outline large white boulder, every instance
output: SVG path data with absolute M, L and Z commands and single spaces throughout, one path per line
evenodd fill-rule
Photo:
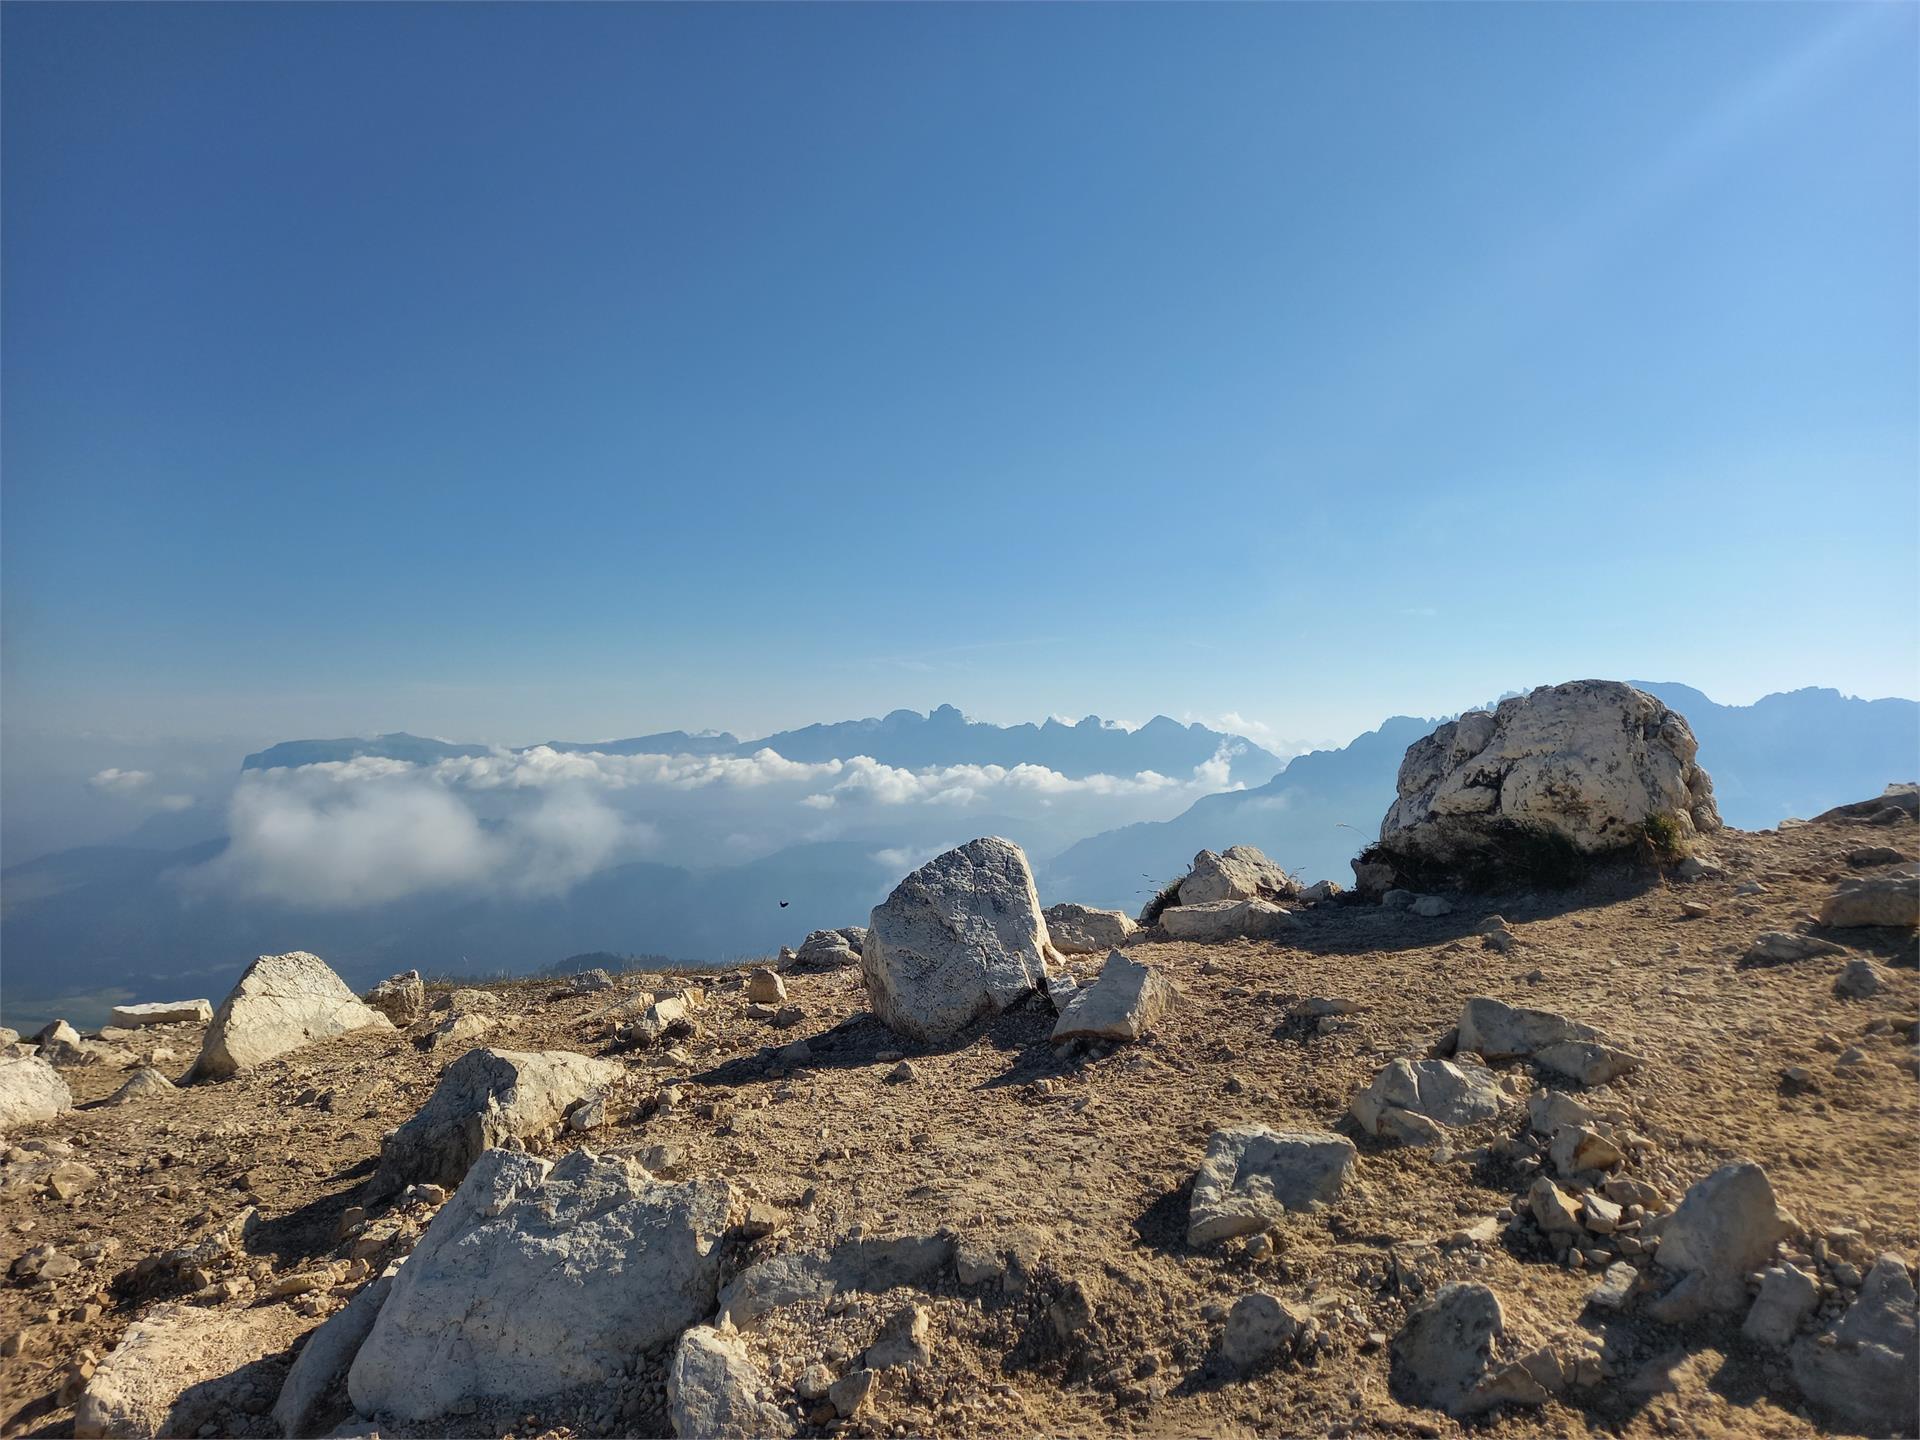
M 680 1339 L 667 1375 L 668 1411 L 674 1434 L 687 1440 L 755 1440 L 759 1437 L 789 1436 L 795 1428 L 790 1418 L 768 1398 L 772 1388 L 766 1376 L 752 1360 L 740 1338 L 703 1325 L 689 1328 Z
M 1792 1349 L 1792 1372 L 1802 1392 L 1813 1405 L 1866 1434 L 1911 1436 L 1920 1433 L 1920 1344 L 1916 1343 L 1916 1291 L 1905 1266 L 1897 1256 L 1883 1255 L 1871 1268 L 1857 1298 L 1827 1335 L 1802 1338 Z
M 1052 1040 L 1086 1039 L 1124 1042 L 1138 1040 L 1171 1006 L 1177 996 L 1173 986 L 1156 968 L 1131 960 L 1117 951 L 1110 954 L 1096 983 L 1077 989 L 1053 1028 Z
M 1346 1138 L 1323 1132 L 1276 1131 L 1254 1125 L 1216 1130 L 1195 1179 L 1190 1196 L 1188 1244 L 1196 1246 L 1269 1229 L 1290 1213 L 1328 1205 L 1340 1194 L 1357 1152 Z
M 1444 1139 L 1444 1130 L 1494 1117 L 1501 1108 L 1503 1093 L 1496 1078 L 1484 1067 L 1431 1059 L 1416 1061 L 1403 1058 L 1390 1062 L 1351 1103 L 1351 1113 L 1366 1133 L 1391 1142 L 1406 1144 L 1434 1144 Z
M 198 1434 L 207 1425 L 219 1426 L 231 1408 L 243 1402 L 258 1369 L 264 1379 L 267 1368 L 258 1363 L 286 1348 L 308 1323 L 286 1306 L 236 1310 L 162 1304 L 134 1323 L 89 1379 L 76 1405 L 73 1429 L 75 1437 L 143 1437 Z
M 216 1011 L 192 1074 L 195 1079 L 221 1079 L 314 1041 L 371 1026 L 392 1028 L 387 1017 L 363 1004 L 324 961 L 307 951 L 258 957 Z
M 1117 948 L 1138 929 L 1134 921 L 1121 911 L 1096 908 L 1073 903 L 1061 903 L 1048 908 L 1044 913 L 1051 941 L 1059 952 L 1069 954 L 1093 954 Z
M 1684 718 L 1650 695 L 1618 682 L 1585 680 L 1542 688 L 1501 702 L 1492 712 L 1469 711 L 1408 747 L 1399 771 L 1397 798 L 1381 824 L 1379 841 L 1355 866 L 1385 863 L 1405 884 L 1451 876 L 1491 878 L 1505 872 L 1524 873 L 1539 861 L 1541 841 L 1583 857 L 1624 850 L 1646 838 L 1650 822 L 1679 846 L 1721 827 L 1710 779 L 1695 761 L 1698 745 Z
M 1200 850 L 1178 891 L 1178 904 L 1189 906 L 1221 901 L 1254 900 L 1278 901 L 1296 899 L 1301 892 L 1298 882 L 1257 848 L 1247 845 L 1235 845 L 1222 852 Z
M 1692 1186 L 1660 1229 L 1657 1257 L 1661 1269 L 1681 1275 L 1677 1285 L 1646 1307 L 1655 1320 L 1681 1325 L 1709 1313 L 1738 1311 L 1747 1305 L 1747 1277 L 1770 1264 L 1776 1244 L 1790 1232 L 1786 1218 L 1780 1213 L 1769 1178 L 1758 1164 L 1746 1162 L 1724 1166 Z
M 1286 909 L 1266 900 L 1224 900 L 1169 907 L 1160 912 L 1158 923 L 1170 938 L 1202 943 L 1212 943 L 1236 939 L 1272 939 L 1298 929 L 1301 923 Z
M 0 1057 L 0 1132 L 25 1124 L 52 1118 L 72 1108 L 72 1094 L 65 1081 L 50 1063 L 36 1055 Z
M 1053 950 L 1028 861 L 1018 844 L 989 836 L 944 853 L 906 877 L 872 914 L 862 956 L 862 970 L 871 1008 L 890 1029 L 916 1040 L 935 1041 L 952 1036 L 979 1018 L 1000 1012 L 1045 983 Z
M 111 1007 L 111 1025 L 132 1029 L 150 1026 L 180 1023 L 208 1023 L 212 1018 L 213 1008 L 206 998 L 172 1002 L 151 1002 Z
M 425 1105 L 384 1139 L 379 1166 L 367 1192 L 373 1200 L 396 1193 L 409 1183 L 432 1183 L 448 1188 L 456 1187 L 483 1152 L 512 1140 L 543 1139 L 558 1131 L 571 1109 L 601 1093 L 623 1074 L 621 1065 L 566 1051 L 523 1052 L 480 1048 L 469 1051 L 447 1067 Z
M 659 1183 L 627 1161 L 578 1149 L 553 1166 L 523 1153 L 491 1149 L 474 1165 L 393 1279 L 391 1290 L 348 1372 L 348 1395 L 361 1416 L 388 1415 L 412 1425 L 495 1400 L 529 1404 L 572 1388 L 621 1381 L 635 1354 L 669 1340 L 713 1312 L 721 1274 L 721 1239 L 733 1217 L 735 1193 L 723 1182 Z

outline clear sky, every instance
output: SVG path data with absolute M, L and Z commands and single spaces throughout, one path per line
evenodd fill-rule
M 1917 24 L 1912 5 L 641 6 L 8 4 L 4 11 L 4 692 L 8 724 L 148 735 L 307 735 L 397 729 L 515 742 L 718 725 L 744 732 L 951 701 L 985 719 L 1239 715 L 1282 736 L 1343 739 L 1391 712 L 1442 713 L 1527 685 L 1587 674 L 1687 681 L 1728 702 L 1813 683 L 1874 696 L 1920 690 Z

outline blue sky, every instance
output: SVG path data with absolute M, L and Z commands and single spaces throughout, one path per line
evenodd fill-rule
M 1588 674 L 1687 681 L 1728 702 L 1813 683 L 1874 696 L 1920 689 L 1920 383 L 1914 6 L 312 6 L 32 4 L 4 10 L 4 702 L 9 726 L 150 736 L 305 735 L 403 729 L 514 742 L 710 725 L 746 732 L 951 700 L 983 718 L 1237 714 L 1279 736 L 1343 739 L 1391 712 L 1442 713 L 1527 685 Z

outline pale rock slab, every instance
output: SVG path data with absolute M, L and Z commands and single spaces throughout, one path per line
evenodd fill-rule
M 944 853 L 906 877 L 873 913 L 862 957 L 862 971 L 870 1003 L 876 1015 L 895 1032 L 923 1042 L 947 1039 L 981 1018 L 1001 1012 L 1047 983 L 1052 946 L 1028 861 L 1018 845 L 989 836 Z
M 1432 1144 L 1444 1139 L 1444 1129 L 1472 1124 L 1499 1114 L 1504 1094 L 1494 1076 L 1482 1066 L 1465 1066 L 1444 1060 L 1411 1060 L 1403 1058 L 1388 1063 L 1351 1102 L 1351 1114 L 1367 1134 L 1402 1144 Z
M 105 1103 L 110 1106 L 121 1106 L 157 1096 L 175 1092 L 178 1088 L 165 1074 L 149 1065 L 138 1069 L 121 1085 Z
M 1749 1162 L 1725 1166 L 1690 1187 L 1662 1228 L 1657 1256 L 1662 1269 L 1680 1274 L 1679 1284 L 1646 1307 L 1653 1317 L 1666 1323 L 1684 1323 L 1709 1313 L 1739 1311 L 1747 1302 L 1746 1277 L 1770 1263 L 1775 1246 L 1790 1230 L 1763 1168 Z
M 364 997 L 367 1005 L 385 1015 L 395 1026 L 404 1028 L 411 1025 L 426 1013 L 427 1003 L 424 982 L 417 969 L 396 974 L 380 982 Z
M 307 1323 L 285 1306 L 235 1310 L 169 1304 L 156 1307 L 134 1323 L 89 1379 L 76 1405 L 73 1432 L 77 1438 L 193 1435 L 218 1415 L 247 1378 L 236 1373 L 286 1348 Z
M 1753 1342 L 1773 1348 L 1783 1348 L 1791 1342 L 1801 1321 L 1817 1307 L 1821 1294 L 1816 1278 L 1791 1264 L 1784 1263 L 1762 1271 L 1761 1287 L 1742 1327 L 1742 1334 Z
M 1178 901 L 1182 907 L 1226 901 L 1291 900 L 1300 894 L 1299 882 L 1252 845 L 1235 845 L 1220 853 L 1204 849 L 1196 855 L 1189 873 L 1179 886 Z
M 1920 1345 L 1916 1344 L 1916 1291 L 1905 1266 L 1897 1256 L 1880 1256 L 1868 1273 L 1857 1298 L 1827 1335 L 1803 1338 L 1792 1347 L 1791 1358 L 1793 1377 L 1808 1400 L 1817 1408 L 1870 1435 L 1913 1435 L 1920 1432 Z
M 752 1440 L 764 1436 L 790 1436 L 795 1427 L 786 1413 L 768 1401 L 771 1384 L 751 1358 L 739 1337 L 699 1324 L 683 1332 L 667 1375 L 668 1411 L 674 1434 L 687 1440 Z
M 409 1183 L 433 1183 L 450 1189 L 457 1186 L 482 1153 L 511 1139 L 522 1141 L 549 1136 L 558 1130 L 570 1110 L 601 1093 L 624 1073 L 618 1064 L 564 1051 L 524 1052 L 476 1048 L 449 1065 L 425 1105 L 383 1141 L 379 1167 L 367 1191 L 373 1200 L 397 1193 Z
M 312 1042 L 371 1026 L 391 1028 L 389 1019 L 361 1002 L 321 958 L 305 951 L 256 958 L 214 1015 L 192 1075 L 197 1079 L 221 1079 Z
M 1135 1042 L 1169 1010 L 1177 998 L 1174 986 L 1154 967 L 1133 961 L 1117 951 L 1110 954 L 1094 984 L 1077 988 L 1058 1019 L 1050 1037 L 1054 1041 L 1080 1039 Z
M 1256 939 L 1276 938 L 1299 928 L 1300 922 L 1286 909 L 1265 900 L 1228 900 L 1170 907 L 1160 913 L 1159 924 L 1171 938 L 1201 943 L 1213 943 L 1241 938 Z
M 1135 922 L 1121 911 L 1095 908 L 1072 903 L 1061 903 L 1048 908 L 1044 913 L 1050 937 L 1057 951 L 1068 954 L 1093 954 L 1112 950 L 1122 945 L 1138 928 Z
M 1913 928 L 1920 925 L 1920 877 L 1910 870 L 1844 880 L 1824 904 L 1820 916 L 1821 924 L 1835 928 L 1876 927 Z
M 618 1381 L 634 1353 L 670 1339 L 713 1312 L 721 1269 L 720 1241 L 729 1225 L 736 1197 L 724 1182 L 660 1183 L 625 1161 L 577 1149 L 553 1166 L 517 1151 L 489 1150 L 474 1165 L 401 1268 L 347 1376 L 355 1410 L 416 1424 L 482 1401 L 531 1402 L 577 1386 Z
M 1235 1236 L 1265 1231 L 1288 1214 L 1330 1204 L 1340 1194 L 1356 1156 L 1354 1145 L 1343 1137 L 1323 1132 L 1274 1131 L 1263 1127 L 1238 1127 L 1216 1130 L 1194 1180 L 1190 1201 L 1188 1243 L 1197 1247 Z
M 206 998 L 174 1002 L 152 1002 L 112 1007 L 110 1017 L 112 1025 L 129 1029 L 179 1023 L 206 1023 L 212 1021 L 213 1007 Z
M 0 1057 L 0 1132 L 25 1124 L 53 1118 L 72 1109 L 72 1094 L 65 1081 L 49 1062 L 37 1056 Z

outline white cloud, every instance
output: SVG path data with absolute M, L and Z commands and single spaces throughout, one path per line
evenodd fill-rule
M 90 777 L 88 784 L 96 790 L 104 793 L 122 795 L 131 794 L 148 785 L 154 777 L 149 772 L 137 770 L 125 770 L 111 767 L 101 770 Z

